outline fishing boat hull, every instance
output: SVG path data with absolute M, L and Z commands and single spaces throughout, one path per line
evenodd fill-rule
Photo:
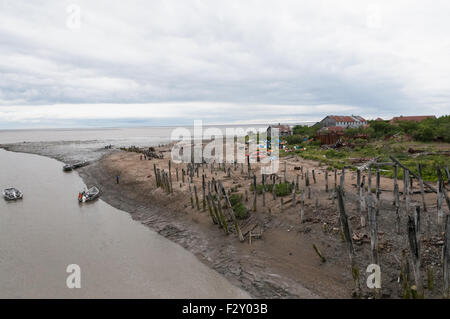
M 3 195 L 5 200 L 12 201 L 18 200 L 23 198 L 23 193 L 17 189 L 13 188 L 8 188 L 3 191 Z
M 78 201 L 81 203 L 92 201 L 98 198 L 100 194 L 100 192 L 98 188 L 94 186 L 95 187 L 93 187 L 86 191 L 80 192 L 78 196 Z

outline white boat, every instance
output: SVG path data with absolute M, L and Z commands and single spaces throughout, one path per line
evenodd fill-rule
M 94 186 L 95 187 L 92 187 L 86 191 L 80 192 L 78 196 L 78 198 L 79 202 L 83 202 L 91 201 L 99 197 L 100 192 L 98 188 Z
M 21 199 L 23 198 L 23 194 L 22 192 L 15 188 L 8 188 L 3 191 L 3 195 L 6 200 L 14 200 Z

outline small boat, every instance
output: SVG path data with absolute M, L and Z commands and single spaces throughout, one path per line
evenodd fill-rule
M 82 162 L 77 162 L 71 165 L 72 169 L 75 169 L 83 167 L 88 165 L 90 163 L 87 161 L 80 161 Z
M 14 200 L 21 199 L 23 198 L 23 194 L 22 192 L 15 188 L 8 188 L 3 191 L 3 195 L 6 200 Z
M 80 192 L 78 195 L 78 200 L 83 203 L 89 201 L 91 201 L 99 197 L 100 192 L 98 188 L 94 186 L 95 187 L 92 187 L 86 191 Z
M 73 168 L 71 164 L 65 164 L 63 167 L 63 171 L 72 171 Z

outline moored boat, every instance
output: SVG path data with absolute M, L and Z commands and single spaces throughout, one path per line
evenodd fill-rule
M 79 202 L 84 202 L 91 201 L 99 197 L 100 193 L 99 189 L 98 188 L 94 186 L 95 187 L 92 187 L 86 191 L 81 192 L 78 194 L 78 198 Z
M 6 200 L 14 200 L 21 199 L 23 198 L 23 194 L 22 192 L 15 188 L 8 188 L 3 191 L 3 195 Z
M 72 171 L 73 168 L 71 164 L 65 164 L 63 167 L 63 171 Z

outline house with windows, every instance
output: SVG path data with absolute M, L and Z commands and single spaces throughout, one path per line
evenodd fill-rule
M 355 115 L 347 116 L 331 115 L 327 115 L 321 122 L 320 120 L 320 124 L 322 128 L 333 127 L 352 128 L 356 128 L 367 125 L 367 122 L 363 117 Z

